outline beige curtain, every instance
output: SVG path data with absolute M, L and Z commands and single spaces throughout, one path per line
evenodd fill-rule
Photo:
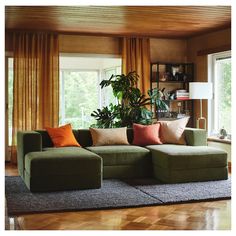
M 132 71 L 136 71 L 139 76 L 139 80 L 137 86 L 141 91 L 143 94 L 147 94 L 147 92 L 150 88 L 150 42 L 149 38 L 123 38 L 122 41 L 122 73 L 126 74 Z
M 58 126 L 59 112 L 59 60 L 58 37 L 56 34 L 42 33 L 15 33 L 13 39 L 14 67 L 13 101 L 12 142 L 13 151 L 16 145 L 16 135 L 18 130 L 29 130 L 42 129 L 48 126 L 53 127 Z M 16 157 L 12 151 L 12 162 L 16 162 Z

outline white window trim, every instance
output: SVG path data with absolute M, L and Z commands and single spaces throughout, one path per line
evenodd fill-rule
M 216 77 L 215 72 L 215 62 L 217 59 L 221 59 L 231 57 L 231 51 L 223 51 L 225 52 L 221 52 L 208 55 L 208 82 L 212 82 L 213 88 L 213 95 L 212 99 L 208 100 L 208 136 L 210 136 L 212 131 L 216 129 L 216 121 L 215 117 L 217 117 L 215 106 L 217 105 L 216 103 L 216 99 L 215 99 L 217 95 L 215 93 L 215 81 Z

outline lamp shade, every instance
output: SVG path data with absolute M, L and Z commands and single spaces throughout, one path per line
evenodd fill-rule
M 189 98 L 192 99 L 211 99 L 212 97 L 212 83 L 204 82 L 190 82 L 189 85 Z

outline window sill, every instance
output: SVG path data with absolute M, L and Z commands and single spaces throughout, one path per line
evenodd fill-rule
M 225 139 L 221 139 L 217 137 L 213 136 L 211 136 L 207 138 L 207 141 L 216 142 L 228 144 L 231 144 L 231 140 L 226 138 Z

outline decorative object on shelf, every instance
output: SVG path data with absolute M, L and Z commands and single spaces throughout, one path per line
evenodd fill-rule
M 177 73 L 179 73 L 179 67 L 177 66 L 172 66 L 172 72 L 173 76 L 176 76 Z
M 163 73 L 160 78 L 160 81 L 164 82 L 165 81 L 166 81 L 171 77 L 167 74 L 169 73 Z
M 185 77 L 185 81 L 186 80 L 186 76 L 188 75 L 184 74 L 183 70 L 184 70 L 182 65 L 177 65 L 179 66 L 172 66 L 171 71 L 172 69 L 172 80 L 177 81 L 183 81 Z
M 172 100 L 176 99 L 176 91 L 174 90 L 170 90 L 172 91 L 168 91 L 169 97 L 168 95 L 168 100 Z
M 206 119 L 207 118 L 203 117 L 202 110 L 202 99 L 211 99 L 212 97 L 212 83 L 206 82 L 193 82 L 189 83 L 189 98 L 194 99 L 200 99 L 200 116 L 197 120 L 197 128 L 201 127 L 200 126 L 200 120 L 203 120 L 204 122 L 204 129 L 206 129 Z
M 225 129 L 224 128 L 224 127 L 220 129 L 220 134 L 219 138 L 221 139 L 225 139 L 227 137 L 227 133 Z
M 181 102 L 178 102 L 177 104 L 178 110 L 178 114 L 182 113 L 181 112 L 181 106 L 182 106 Z
M 178 111 L 176 118 L 178 119 L 186 117 L 186 115 L 181 111 L 182 103 L 180 102 L 177 103 Z

